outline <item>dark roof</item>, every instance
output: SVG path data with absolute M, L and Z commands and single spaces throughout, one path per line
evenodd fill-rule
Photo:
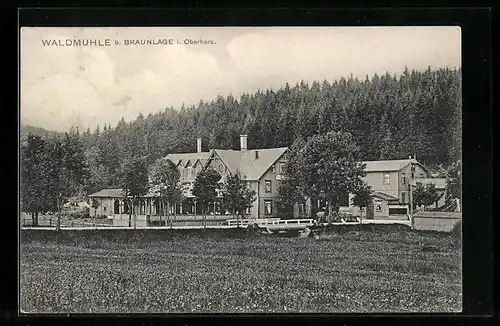
M 389 201 L 398 201 L 399 199 L 391 195 L 387 194 L 383 192 L 377 191 L 376 191 L 372 193 L 371 196 L 376 197 Z

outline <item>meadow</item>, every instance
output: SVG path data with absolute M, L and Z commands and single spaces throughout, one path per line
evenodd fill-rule
M 247 230 L 113 230 L 57 231 L 22 230 L 20 253 L 20 308 L 24 313 L 196 313 L 356 312 L 461 312 L 462 291 L 461 278 L 461 249 L 455 237 L 449 234 L 415 232 L 396 226 L 358 226 L 352 228 L 327 230 L 315 238 L 289 238 L 251 233 Z

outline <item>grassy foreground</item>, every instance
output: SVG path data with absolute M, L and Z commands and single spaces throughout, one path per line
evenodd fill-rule
M 20 306 L 23 312 L 87 313 L 167 312 L 265 312 L 453 312 L 461 310 L 462 293 L 461 278 L 461 250 L 449 234 L 419 233 L 388 227 L 358 228 L 351 231 L 323 233 L 319 238 L 284 238 L 227 231 L 118 230 L 86 231 L 51 231 L 23 230 L 21 234 L 20 271 Z

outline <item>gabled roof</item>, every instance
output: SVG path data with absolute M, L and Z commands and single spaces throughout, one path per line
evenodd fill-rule
M 194 162 L 199 159 L 203 162 L 207 160 L 210 156 L 212 152 L 203 152 L 199 153 L 173 153 L 169 154 L 164 158 L 171 161 L 176 165 L 178 165 L 180 161 L 186 163 L 189 161 Z
M 240 167 L 240 171 L 242 175 L 245 175 L 248 180 L 259 180 L 266 172 L 286 151 L 289 147 L 282 147 L 280 148 L 263 149 L 253 150 L 248 150 L 242 153 L 242 157 Z M 258 151 L 259 155 L 258 159 L 255 159 L 255 152 Z
M 389 201 L 398 201 L 399 199 L 391 195 L 387 194 L 383 192 L 377 191 L 376 191 L 372 193 L 371 196 L 376 197 Z
M 193 167 L 197 166 L 198 162 L 200 164 L 202 168 L 203 168 L 208 160 L 209 159 L 199 159 L 199 158 L 194 162 Z
M 446 179 L 444 178 L 418 178 L 412 180 L 414 185 L 415 185 L 418 183 L 427 184 L 432 183 L 430 184 L 434 184 L 436 189 L 446 189 Z
M 233 150 L 229 150 L 215 149 L 214 152 L 222 161 L 230 171 L 231 173 L 235 173 L 239 168 L 241 160 L 241 156 L 242 152 L 241 151 Z
M 239 171 L 248 180 L 259 180 L 266 171 L 285 153 L 288 148 L 286 146 L 281 148 L 258 149 L 242 151 L 236 150 L 223 150 L 215 149 L 213 154 L 218 156 L 230 171 L 232 173 Z M 258 152 L 258 157 L 256 160 L 256 152 Z
M 366 164 L 365 171 L 368 172 L 394 171 L 398 171 L 404 168 L 410 164 L 410 159 L 404 160 L 390 160 L 368 161 L 363 161 L 364 164 Z M 412 162 L 419 165 L 426 170 L 429 170 L 415 159 L 412 159 Z

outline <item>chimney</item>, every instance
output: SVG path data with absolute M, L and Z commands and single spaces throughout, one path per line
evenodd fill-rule
M 197 153 L 201 153 L 202 151 L 202 142 L 201 144 L 202 139 L 201 138 L 197 138 Z
M 240 135 L 240 145 L 241 151 L 246 151 L 247 149 L 247 135 Z

